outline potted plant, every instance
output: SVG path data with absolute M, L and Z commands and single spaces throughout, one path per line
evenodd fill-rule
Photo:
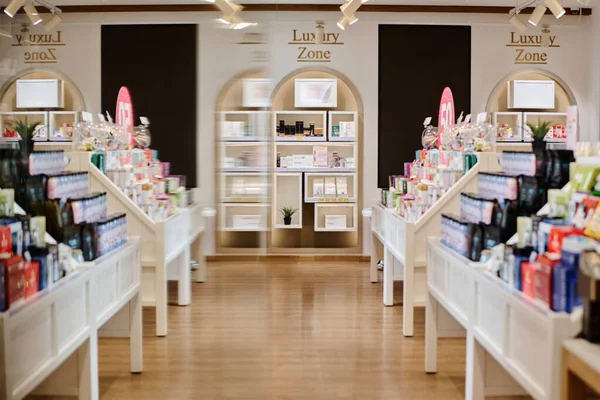
M 283 215 L 284 225 L 291 225 L 292 216 L 294 215 L 297 210 L 292 207 L 284 207 L 279 210 L 282 215 Z
M 33 153 L 34 143 L 33 138 L 36 127 L 41 123 L 35 122 L 29 125 L 27 118 L 24 121 L 20 120 L 16 121 L 11 124 L 11 128 L 19 134 L 21 138 L 20 147 L 21 154 L 22 160 L 26 163 L 28 160 L 29 154 Z
M 528 122 L 527 125 L 532 132 L 533 140 L 533 145 L 532 145 L 534 149 L 545 150 L 545 144 L 544 139 L 549 130 L 552 126 L 553 122 L 543 121 L 539 119 L 537 125 L 534 125 Z

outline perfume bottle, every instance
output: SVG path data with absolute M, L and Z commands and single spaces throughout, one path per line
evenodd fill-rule
M 315 136 L 315 126 L 314 122 L 310 122 L 309 135 L 311 136 Z

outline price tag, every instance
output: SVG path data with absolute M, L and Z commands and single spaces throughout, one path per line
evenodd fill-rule
M 461 124 L 463 120 L 463 113 L 462 111 L 458 118 L 456 123 L 459 124 Z
M 106 122 L 106 119 L 104 115 L 100 113 L 99 112 L 98 117 L 101 122 Z
M 468 114 L 465 118 L 465 123 L 470 123 L 471 121 L 471 114 Z
M 83 111 L 81 112 L 82 120 L 85 122 L 93 122 L 90 119 L 91 114 L 85 111 Z
M 150 123 L 147 117 L 140 116 L 140 121 L 142 125 L 150 125 Z
M 428 117 L 424 120 L 423 125 L 426 127 L 430 125 L 432 118 L 433 117 Z
M 108 111 L 106 111 L 106 115 L 109 122 L 112 123 L 113 123 L 113 119 Z
M 487 112 L 482 112 L 477 115 L 477 123 L 482 123 L 486 122 L 487 118 Z

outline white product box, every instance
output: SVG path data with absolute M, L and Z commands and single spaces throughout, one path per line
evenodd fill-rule
M 280 158 L 280 167 L 283 168 L 291 168 L 293 165 L 293 157 L 291 156 L 285 156 Z
M 334 229 L 347 228 L 347 216 L 345 215 L 326 215 L 325 218 L 325 228 L 328 229 Z
M 349 138 L 353 138 L 355 137 L 354 130 L 354 122 L 352 121 L 348 121 L 346 122 L 340 122 L 340 137 Z
M 293 155 L 293 167 L 295 168 L 312 167 L 313 165 L 313 156 L 311 155 Z
M 323 146 L 313 146 L 313 161 L 314 159 L 313 165 L 316 167 L 327 167 L 328 165 L 328 156 L 327 147 Z
M 223 157 L 223 163 L 222 167 L 225 168 L 235 168 L 235 165 L 236 161 L 235 157 Z
M 233 228 L 240 229 L 257 228 L 261 228 L 262 215 L 233 215 L 232 218 L 232 224 Z
M 222 135 L 225 137 L 243 137 L 245 132 L 245 122 L 241 121 L 222 121 Z
M 346 158 L 346 168 L 356 168 L 355 158 L 353 157 L 350 157 Z
M 252 186 L 250 187 L 246 187 L 245 190 L 245 194 L 251 196 L 261 196 L 266 195 L 266 193 L 265 188 L 256 186 Z

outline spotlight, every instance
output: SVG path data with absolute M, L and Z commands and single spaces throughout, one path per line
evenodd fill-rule
M 541 4 L 538 4 L 530 16 L 528 22 L 534 26 L 538 26 L 537 25 L 541 20 L 547 9 L 545 5 Z
M 362 5 L 363 4 L 369 1 L 370 0 L 361 0 Z
M 250 26 L 256 26 L 257 24 L 257 23 L 239 22 L 240 23 L 236 23 L 233 28 L 234 29 L 236 30 L 243 29 Z
M 561 18 L 565 13 L 565 9 L 561 6 L 558 0 L 545 0 L 545 4 L 551 11 L 557 19 Z
M 345 29 L 348 25 L 348 21 L 345 16 L 341 16 L 343 17 L 337 22 L 337 26 L 342 30 L 346 30 Z
M 27 3 L 23 7 L 29 19 L 33 25 L 37 25 L 42 22 L 42 19 L 38 13 L 33 3 Z
M 361 0 L 347 0 L 341 7 L 340 5 L 340 9 L 345 16 L 347 16 L 355 13 L 361 5 Z
M 44 29 L 49 32 L 50 31 L 57 27 L 62 21 L 60 14 L 59 14 L 54 11 L 52 11 L 53 14 L 51 18 L 44 23 Z
M 320 45 L 322 45 L 324 41 L 324 27 L 323 22 L 319 21 L 318 20 L 316 24 L 315 37 L 315 44 Z
M 347 18 L 349 22 L 349 25 L 351 25 L 358 21 L 358 16 L 357 18 L 356 14 L 352 14 L 347 17 Z
M 509 19 L 509 21 L 513 26 L 515 29 L 522 33 L 526 30 L 527 26 L 518 16 L 519 15 L 515 14 Z
M 541 37 L 541 47 L 545 48 L 550 47 L 550 31 L 548 25 L 544 25 L 542 30 Z
M 14 16 L 24 3 L 25 0 L 12 0 L 4 10 L 4 11 L 9 17 L 13 18 Z
M 243 8 L 242 6 L 238 5 L 230 0 L 215 0 L 216 5 L 225 15 L 229 16 L 234 14 L 237 12 L 242 10 Z

